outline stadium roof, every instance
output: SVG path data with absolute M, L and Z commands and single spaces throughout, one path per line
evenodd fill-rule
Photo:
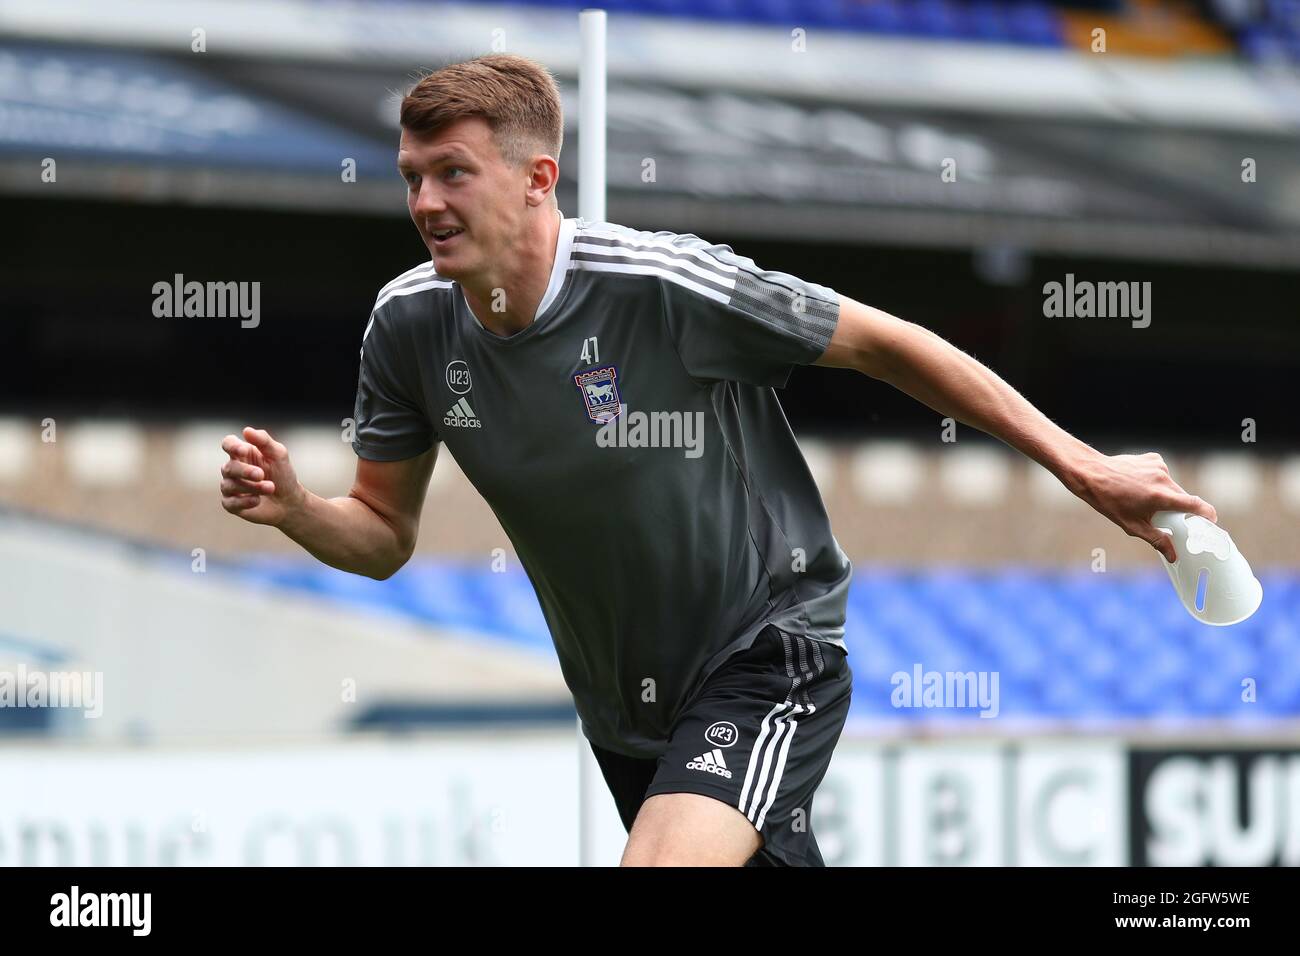
M 1290 133 L 1183 128 L 1099 119 L 1066 119 L 836 102 L 722 89 L 703 91 L 642 81 L 614 79 L 608 92 L 609 217 L 640 226 L 761 237 L 938 247 L 1005 247 L 1036 252 L 1294 267 L 1300 265 L 1300 145 Z M 394 169 L 397 91 L 409 83 L 410 73 L 398 67 L 360 67 L 0 41 L 0 192 L 7 193 L 406 215 L 401 186 Z M 561 80 L 568 122 L 559 201 L 567 214 L 576 214 L 576 84 Z M 58 163 L 55 182 L 44 181 L 42 162 L 50 157 Z M 355 182 L 342 173 L 354 163 Z

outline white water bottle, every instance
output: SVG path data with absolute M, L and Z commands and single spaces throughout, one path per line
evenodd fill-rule
M 1204 623 L 1219 626 L 1236 624 L 1250 617 L 1262 603 L 1262 584 L 1254 576 L 1248 563 L 1225 530 L 1201 516 L 1188 513 L 1161 511 L 1152 516 L 1152 525 L 1172 536 L 1178 560 L 1171 564 L 1159 555 L 1181 601 L 1192 616 Z M 1198 603 L 1198 593 L 1204 594 Z

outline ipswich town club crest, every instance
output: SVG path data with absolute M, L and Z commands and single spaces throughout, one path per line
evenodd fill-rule
M 604 425 L 615 418 L 620 414 L 620 400 L 616 382 L 618 370 L 613 365 L 576 373 L 574 380 L 583 397 L 590 420 Z

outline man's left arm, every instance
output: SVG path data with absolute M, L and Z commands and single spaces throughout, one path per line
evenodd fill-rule
M 1217 522 L 1216 509 L 1200 498 L 1189 494 L 1171 479 L 1167 466 L 1159 454 L 1105 456 L 1056 425 L 991 370 L 929 330 L 841 295 L 838 323 L 827 349 L 814 364 L 854 369 L 892 385 L 941 414 L 991 434 L 1050 470 L 1069 490 L 1129 534 L 1149 542 L 1171 562 L 1178 559 L 1170 537 L 1150 524 L 1154 513 L 1164 510 L 1194 513 Z

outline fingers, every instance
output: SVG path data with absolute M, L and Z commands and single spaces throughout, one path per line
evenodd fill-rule
M 1178 558 L 1172 537 L 1149 524 L 1138 526 L 1129 533 L 1150 543 L 1170 564 L 1177 562 Z
M 1142 456 L 1157 465 L 1164 477 L 1159 483 L 1172 492 L 1161 506 L 1160 510 L 1172 510 L 1195 514 L 1217 523 L 1217 510 L 1207 502 L 1197 496 L 1188 494 L 1177 482 L 1172 479 L 1168 465 L 1159 453 L 1151 452 Z
M 261 452 L 257 447 L 244 441 L 233 434 L 225 437 L 222 443 L 222 449 L 233 459 L 260 465 L 264 464 Z
M 1150 542 L 1169 564 L 1177 563 L 1178 557 L 1177 552 L 1172 540 L 1171 536 L 1157 531 L 1159 540 Z
M 242 479 L 254 482 L 264 481 L 266 477 L 264 469 L 259 465 L 235 459 L 232 459 L 223 464 L 220 473 L 223 478 Z
M 220 488 L 223 509 L 232 514 L 243 515 L 257 508 L 265 496 L 276 494 L 276 483 L 268 478 L 268 466 L 275 461 L 287 461 L 287 451 L 283 445 L 271 438 L 267 431 L 250 427 L 242 429 L 243 438 L 233 434 L 224 437 L 221 448 L 230 456 L 220 469 Z
M 247 426 L 243 430 L 243 438 L 233 435 L 228 435 L 223 439 L 222 448 L 233 458 L 260 464 L 262 458 L 287 458 L 287 450 L 285 446 L 272 438 L 267 431 Z
M 221 489 L 223 495 L 254 494 L 275 494 L 275 483 L 267 479 L 264 469 L 257 465 L 232 458 L 222 465 L 219 473 L 222 478 Z
M 256 507 L 262 500 L 260 495 L 223 495 L 222 504 L 224 509 L 229 513 L 238 514 Z
M 1171 480 L 1169 493 L 1160 495 L 1158 505 L 1155 510 L 1175 511 L 1199 515 L 1217 524 L 1217 510 L 1209 503 L 1197 496 L 1189 494 Z
M 287 457 L 287 450 L 284 445 L 273 439 L 267 431 L 260 429 L 255 429 L 250 426 L 244 428 L 243 432 L 246 440 L 256 446 L 262 454 L 270 458 L 278 459 Z
M 1159 453 L 1149 452 L 1144 454 L 1114 456 L 1112 480 L 1109 486 L 1103 485 L 1093 506 L 1134 537 L 1140 538 L 1156 549 L 1167 562 L 1174 563 L 1179 558 L 1172 537 L 1154 526 L 1151 520 L 1157 512 L 1168 511 L 1195 514 L 1217 524 L 1217 511 L 1212 505 L 1197 496 L 1189 494 L 1173 480 L 1168 465 Z
M 1207 502 L 1197 496 L 1184 494 L 1175 499 L 1174 507 L 1181 511 L 1199 515 L 1217 524 L 1217 510 Z
M 235 479 L 225 478 L 220 484 L 220 489 L 223 496 L 230 495 L 274 495 L 275 491 L 274 483 L 269 481 L 254 482 L 241 479 Z

